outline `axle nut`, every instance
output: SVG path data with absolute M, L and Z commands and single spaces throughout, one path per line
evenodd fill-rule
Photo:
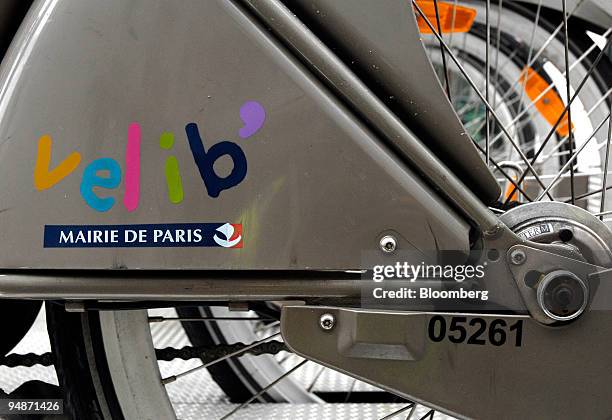
M 549 318 L 559 321 L 568 321 L 576 318 L 583 313 L 588 302 L 589 293 L 586 283 L 572 272 L 562 270 L 558 270 L 549 273 L 544 276 L 540 282 L 537 289 L 537 300 L 540 307 Z

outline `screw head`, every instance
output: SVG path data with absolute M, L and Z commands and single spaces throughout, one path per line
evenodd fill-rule
M 511 263 L 515 265 L 522 265 L 526 260 L 526 255 L 524 251 L 520 249 L 519 249 L 512 251 L 510 257 Z
M 394 252 L 397 248 L 397 241 L 395 237 L 390 235 L 386 235 L 380 239 L 380 243 L 379 244 L 382 251 L 386 253 L 390 253 Z
M 328 313 L 322 314 L 319 320 L 319 324 L 322 329 L 328 331 L 334 328 L 335 324 L 335 318 L 332 314 Z

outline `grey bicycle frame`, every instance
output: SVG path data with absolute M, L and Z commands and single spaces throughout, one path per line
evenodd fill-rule
M 397 231 L 402 249 L 451 249 L 469 252 L 467 220 L 484 231 L 502 228 L 486 207 L 371 90 L 306 27 L 282 12 L 283 5 L 276 2 L 181 2 L 180 7 L 170 2 L 101 2 L 60 0 L 37 2 L 2 65 L 0 100 L 1 176 L 6 182 L 1 193 L 0 230 L 9 246 L 2 254 L 0 265 L 5 268 L 53 269 L 342 270 L 363 268 L 362 251 L 377 249 L 379 237 L 389 230 Z M 385 37 L 363 41 L 380 54 L 380 79 L 396 90 L 397 106 L 405 114 L 420 114 L 408 123 L 430 128 L 426 142 L 449 156 L 462 149 L 462 156 L 454 165 L 484 200 L 495 200 L 500 189 L 472 145 L 443 93 L 420 44 L 407 42 L 405 49 L 385 49 Z M 239 250 L 194 247 L 102 248 L 49 249 L 42 246 L 45 225 L 109 225 L 222 222 L 243 224 L 245 245 Z M 100 198 L 112 197 L 116 205 L 103 213 L 90 208 L 79 194 L 84 170 L 93 159 L 110 157 L 121 163 L 123 179 L 127 170 L 125 153 L 129 125 L 135 121 L 142 128 L 140 205 L 131 212 L 120 203 L 126 191 L 124 179 L 118 189 L 96 192 Z M 186 123 L 198 123 L 206 150 L 227 139 L 241 146 L 248 163 L 248 173 L 242 184 L 209 197 L 184 135 Z M 50 188 L 38 192 L 32 182 L 38 140 L 46 134 L 52 139 L 50 171 L 75 150 L 83 157 L 75 171 Z M 402 2 L 390 2 L 388 7 L 371 9 L 407 39 L 418 39 L 413 11 Z M 249 139 L 238 139 L 240 106 L 247 100 L 256 100 L 267 109 L 263 129 Z M 166 198 L 165 161 L 170 154 L 178 159 L 185 199 L 177 205 Z M 277 38 L 266 32 L 254 14 L 267 12 L 280 12 Z M 158 141 L 162 132 L 173 132 L 176 141 L 171 151 L 161 150 Z M 220 158 L 218 172 L 231 171 L 231 163 Z M 405 79 L 413 91 L 394 88 Z M 172 18 L 165 31 L 157 27 Z M 442 125 L 439 114 L 450 115 Z M 343 2 L 330 2 L 331 9 Z
M 359 281 L 347 289 L 346 271 L 370 268 L 363 254 L 375 252 L 381 262 L 392 262 L 395 257 L 379 251 L 379 238 L 393 231 L 400 250 L 470 252 L 469 231 L 475 229 L 490 246 L 505 250 L 521 241 L 482 202 L 496 200 L 500 189 L 467 136 L 433 72 L 419 39 L 414 12 L 401 1 L 390 1 L 380 8 L 365 0 L 319 2 L 311 10 L 298 1 L 288 3 L 305 19 L 325 17 L 332 24 L 310 23 L 340 53 L 354 57 L 354 72 L 280 1 L 221 1 L 172 3 L 139 3 L 56 0 L 36 3 L 2 66 L 0 179 L 11 181 L 1 192 L 0 230 L 10 246 L 3 250 L 0 264 L 5 270 L 0 291 L 7 297 L 87 299 L 215 299 L 231 297 L 250 300 L 309 296 L 334 299 L 360 296 Z M 47 247 L 46 231 L 58 227 L 142 227 L 222 221 L 242 224 L 243 248 L 167 246 L 121 247 Z M 256 100 L 266 110 L 265 123 L 259 132 L 247 139 L 235 140 L 248 160 L 248 175 L 240 185 L 213 194 L 190 153 L 194 144 L 180 141 L 185 123 L 199 123 L 204 148 L 209 150 L 240 133 L 239 109 L 247 100 Z M 122 162 L 124 178 L 133 163 L 128 164 L 126 132 L 135 121 L 141 128 L 141 188 L 138 208 L 124 207 L 129 193 L 127 178 L 114 190 L 84 188 L 99 199 L 115 201 L 110 209 L 91 209 L 83 192 L 89 166 L 80 172 L 87 159 L 101 158 Z M 58 183 L 40 189 L 32 168 L 42 160 L 37 144 L 46 135 L 52 139 L 50 165 L 43 167 L 43 181 L 66 156 L 79 152 L 84 162 Z M 179 203 L 167 199 L 163 169 L 170 153 L 178 160 L 185 198 Z M 504 306 L 522 312 L 526 310 L 507 268 L 502 281 L 492 281 L 486 286 L 504 298 Z M 175 133 L 176 143 L 169 152 L 158 145 L 163 132 Z M 314 270 L 321 272 L 321 283 L 292 281 Z M 373 67 L 377 70 L 365 82 L 355 74 Z M 162 32 L 155 26 L 171 16 L 175 23 Z M 426 135 L 427 147 L 405 124 Z M 234 171 L 226 160 L 213 171 Z M 398 38 L 412 41 L 389 47 L 389 40 Z M 380 100 L 384 93 L 394 92 L 393 99 Z M 233 269 L 232 276 L 211 271 Z M 136 278 L 134 270 L 148 270 Z M 275 36 L 262 27 L 268 24 Z
M 382 264 L 395 259 L 378 248 L 380 239 L 391 232 L 398 240 L 398 249 L 424 252 L 450 250 L 469 255 L 471 231 L 481 237 L 483 250 L 497 248 L 502 254 L 485 286 L 509 308 L 532 318 L 528 334 L 539 350 L 520 361 L 531 367 L 564 340 L 551 338 L 540 325 L 550 323 L 521 277 L 506 261 L 506 253 L 521 247 L 532 267 L 543 261 L 556 269 L 578 264 L 562 256 L 554 246 L 529 243 L 515 235 L 485 205 L 499 197 L 500 189 L 467 136 L 433 72 L 423 48 L 412 8 L 405 1 L 325 0 L 282 2 L 276 0 L 152 1 L 40 0 L 34 5 L 0 68 L 0 240 L 0 297 L 93 300 L 267 300 L 296 299 L 341 303 L 359 297 L 363 283 L 346 271 L 371 268 L 364 255 L 374 253 Z M 412 356 L 402 383 L 379 377 L 397 368 L 397 361 L 368 355 L 337 356 L 345 325 L 325 337 L 325 355 L 310 346 L 322 332 L 310 327 L 322 309 L 315 307 L 286 307 L 283 318 L 283 334 L 294 351 L 403 394 L 460 412 L 462 395 L 435 399 L 443 385 L 424 387 L 421 379 L 409 380 L 423 364 L 423 348 Z M 183 246 L 157 246 L 143 238 L 143 246 L 62 247 L 44 233 L 71 226 L 141 228 L 226 222 L 242 226 L 242 248 Z M 207 162 L 214 147 L 243 151 L 246 176 L 229 189 L 210 182 L 234 172 L 236 165 L 222 159 Z M 92 183 L 91 161 L 102 158 L 101 169 L 120 174 L 121 182 Z M 456 382 L 488 393 L 482 371 L 463 384 L 458 378 L 466 371 L 445 365 Z M 133 136 L 139 137 L 139 194 L 134 190 Z M 401 320 L 413 338 L 423 335 L 423 319 L 414 322 Z M 491 416 L 495 405 L 475 404 L 470 415 Z M 77 150 L 82 161 L 69 171 L 65 160 Z M 196 154 L 192 128 L 197 123 L 203 150 Z M 44 136 L 52 139 L 50 164 L 45 166 Z M 365 336 L 366 343 L 382 345 L 389 336 Z M 355 316 L 379 320 L 393 315 L 371 312 Z M 473 368 L 479 359 L 462 354 L 465 368 Z M 164 177 L 170 154 L 175 176 Z M 582 273 L 589 276 L 599 268 L 584 263 Z M 300 324 L 310 326 L 297 338 L 293 333 Z M 575 336 L 568 345 L 578 346 L 586 337 Z M 180 174 L 181 193 L 177 194 L 176 166 Z M 452 355 L 457 345 L 439 349 Z M 52 172 L 60 164 L 68 175 Z M 546 385 L 534 376 L 533 387 Z M 532 399 L 524 406 L 532 409 L 537 400 Z

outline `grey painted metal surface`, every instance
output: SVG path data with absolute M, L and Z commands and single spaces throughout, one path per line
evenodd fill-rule
M 612 363 L 609 353 L 612 336 L 600 333 L 611 328 L 609 315 L 602 311 L 593 311 L 586 314 L 575 324 L 564 328 L 547 328 L 526 317 L 477 315 L 488 320 L 502 319 L 508 324 L 523 320 L 522 346 L 517 348 L 513 344 L 500 346 L 456 344 L 446 340 L 436 343 L 427 338 L 428 322 L 436 314 L 426 313 L 391 313 L 316 307 L 285 307 L 282 320 L 283 337 L 292 350 L 303 356 L 346 372 L 360 379 L 399 391 L 408 398 L 425 401 L 447 413 L 466 418 L 531 419 L 569 419 L 584 418 L 585 414 L 590 418 L 609 418 L 612 411 L 608 394 Z M 352 355 L 349 350 L 359 344 L 369 344 L 373 346 L 393 345 L 404 348 L 411 360 L 398 360 Z M 317 326 L 320 315 L 327 312 L 334 314 L 338 320 L 338 326 L 328 333 Z M 451 321 L 451 314 L 442 314 L 448 325 Z M 468 321 L 476 316 L 468 314 L 453 314 L 465 316 Z M 584 343 L 589 343 L 588 355 L 584 351 Z
M 395 230 L 400 238 L 400 248 L 436 249 L 436 244 L 449 249 L 467 250 L 467 226 L 449 208 L 316 80 L 243 13 L 228 1 L 142 1 L 47 0 L 37 2 L 3 65 L 0 80 L 0 204 L 0 238 L 9 245 L 0 256 L 0 266 L 7 268 L 259 268 L 341 269 L 360 267 L 362 250 L 376 249 L 382 231 Z M 178 222 L 242 222 L 244 239 L 243 249 L 203 248 L 151 248 L 43 249 L 43 225 L 166 223 Z M 94 159 L 109 157 L 118 161 L 124 179 L 128 126 L 136 121 L 142 129 L 140 202 L 136 211 L 128 211 L 123 204 L 125 180 L 115 190 L 95 189 L 100 197 L 115 197 L 115 204 L 108 212 L 98 212 L 87 206 L 79 192 L 84 167 Z M 197 122 L 206 148 L 226 139 L 240 145 L 249 164 L 245 181 L 213 198 L 208 196 L 185 137 L 185 124 Z M 38 142 L 42 135 L 52 136 L 51 170 L 74 151 L 81 153 L 82 161 L 75 171 L 49 189 L 37 192 L 32 182 Z M 238 137 L 242 124 L 239 112 L 245 101 L 258 101 L 267 112 L 262 130 L 246 140 Z M 168 154 L 178 157 L 185 199 L 179 204 L 169 202 L 163 167 Z M 159 148 L 160 135 L 168 130 L 176 134 L 172 152 Z M 231 172 L 232 165 L 226 160 L 214 168 L 221 174 Z
M 246 2 L 276 33 L 296 54 L 302 57 L 319 76 L 324 80 L 366 120 L 375 129 L 383 135 L 385 140 L 403 157 L 408 159 L 436 188 L 438 192 L 450 200 L 476 225 L 486 233 L 496 232 L 504 228 L 502 224 L 472 191 L 439 159 L 412 133 L 396 115 L 392 113 L 354 73 L 325 45 L 288 9 L 278 0 L 247 0 Z
M 257 276 L 248 272 L 233 272 L 234 275 L 221 273 L 180 271 L 141 272 L 120 270 L 115 271 L 81 272 L 75 270 L 65 271 L 51 270 L 43 272 L 21 270 L 17 273 L 0 273 L 0 297 L 12 297 L 50 299 L 85 299 L 172 300 L 202 300 L 231 301 L 282 300 L 292 298 L 303 298 L 309 300 L 344 299 L 358 301 L 363 283 L 355 277 L 351 279 L 344 276 L 335 279 L 330 272 L 327 279 L 316 278 L 296 272 L 285 272 L 285 277 L 280 277 L 273 272 Z
M 327 44 L 407 126 L 411 128 L 436 155 L 452 170 L 485 202 L 494 202 L 501 194 L 500 188 L 476 149 L 447 98 L 422 45 L 414 11 L 410 3 L 403 0 L 387 0 L 383 3 L 369 0 L 295 0 L 285 2 L 316 34 L 324 39 Z

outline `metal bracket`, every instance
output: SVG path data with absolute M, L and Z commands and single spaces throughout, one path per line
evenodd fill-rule
M 515 245 L 508 250 L 507 255 L 510 262 L 509 268 L 513 275 L 524 302 L 532 317 L 543 324 L 555 324 L 555 320 L 548 316 L 538 304 L 537 297 L 537 281 L 532 283 L 531 278 L 556 270 L 566 270 L 574 274 L 587 283 L 591 302 L 598 291 L 599 281 L 589 276 L 604 269 L 603 268 L 575 259 L 523 245 Z M 515 256 L 522 255 L 522 260 L 515 262 Z
M 289 349 L 304 357 L 455 416 L 475 418 L 567 419 L 582 418 L 588 413 L 589 418 L 609 418 L 612 413 L 612 401 L 609 397 L 609 379 L 612 375 L 612 358 L 609 354 L 612 343 L 612 335 L 601 332 L 612 331 L 612 318 L 605 311 L 588 311 L 568 327 L 547 328 L 527 316 L 469 314 L 385 312 L 310 306 L 285 306 L 282 312 L 282 334 Z M 320 316 L 331 314 L 335 320 L 333 329 L 321 329 Z

